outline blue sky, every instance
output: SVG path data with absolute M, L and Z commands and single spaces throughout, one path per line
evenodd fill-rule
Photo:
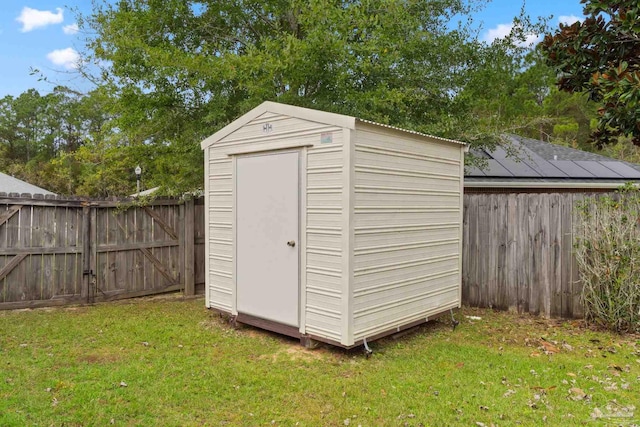
M 53 88 L 52 82 L 66 85 L 79 90 L 86 90 L 88 85 L 81 80 L 75 70 L 79 52 L 83 49 L 82 34 L 77 32 L 74 9 L 86 14 L 91 12 L 91 0 L 64 0 L 60 2 L 48 0 L 2 0 L 2 9 L 0 16 L 0 98 L 9 95 L 16 96 L 30 88 L 35 88 L 44 94 Z M 508 33 L 514 16 L 518 15 L 523 3 L 518 0 L 492 0 L 475 18 L 475 22 L 482 25 L 481 37 L 488 41 Z M 526 12 L 533 18 L 555 16 L 549 23 L 556 27 L 560 19 L 567 23 L 582 16 L 582 9 L 579 0 L 529 0 L 525 5 Z M 39 69 L 46 75 L 49 82 L 38 81 L 37 77 L 29 74 L 31 68 Z

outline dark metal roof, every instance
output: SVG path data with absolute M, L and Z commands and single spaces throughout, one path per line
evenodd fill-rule
M 475 167 L 467 168 L 464 178 L 483 178 L 486 182 L 487 178 L 534 181 L 545 180 L 618 181 L 640 180 L 640 165 L 617 160 L 596 154 L 518 136 L 508 136 L 511 144 L 508 154 L 501 146 L 493 150 L 473 150 L 474 155 L 484 158 L 487 167 L 482 169 Z

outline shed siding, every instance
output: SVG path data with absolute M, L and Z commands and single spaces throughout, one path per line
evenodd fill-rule
M 306 317 L 306 333 L 341 342 L 342 298 L 342 230 L 341 226 L 342 209 L 343 181 L 342 153 L 343 147 L 342 129 L 336 129 L 332 133 L 332 142 L 313 146 L 307 150 L 307 223 L 306 236 L 307 240 L 306 293 L 305 313 Z
M 207 241 L 207 298 L 209 306 L 227 312 L 232 312 L 233 270 L 233 232 L 232 228 L 233 218 L 233 196 L 232 159 L 214 145 L 208 149 L 208 167 L 209 173 L 207 177 L 207 222 L 209 229 L 209 237 Z
M 208 172 L 206 186 L 209 232 L 207 259 L 208 263 L 207 297 L 209 306 L 232 313 L 235 276 L 233 260 L 234 218 L 233 207 L 233 162 L 229 154 L 235 153 L 272 150 L 307 145 L 306 154 L 306 270 L 301 270 L 301 274 L 306 274 L 306 303 L 304 309 L 304 332 L 340 342 L 342 259 L 341 241 L 342 165 L 342 129 L 338 127 L 267 112 L 226 136 L 208 148 Z
M 427 143 L 422 138 L 360 124 L 356 129 L 355 146 L 354 256 L 353 303 L 354 342 L 459 305 L 460 270 L 459 265 L 461 179 L 460 172 L 461 147 L 438 141 Z

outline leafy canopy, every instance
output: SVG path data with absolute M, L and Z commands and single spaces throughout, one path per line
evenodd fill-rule
M 463 0 L 372 0 L 364 1 L 232 0 L 199 2 L 183 0 L 122 0 L 113 5 L 104 2 L 86 22 L 96 33 L 89 45 L 96 58 L 111 63 L 107 76 L 130 110 L 123 124 L 152 126 L 158 138 L 173 137 L 184 132 L 185 118 L 197 119 L 211 131 L 265 100 L 272 100 L 365 117 L 381 122 L 415 126 L 431 122 L 450 108 L 452 95 L 462 88 L 465 76 L 478 61 L 479 45 L 469 41 L 469 32 L 464 27 L 450 28 L 452 18 L 470 13 L 472 7 Z
M 640 145 L 640 3 L 636 0 L 580 0 L 584 5 L 584 12 L 587 17 L 584 21 L 568 25 L 561 24 L 555 33 L 547 35 L 542 43 L 542 50 L 549 65 L 555 68 L 558 73 L 557 83 L 560 89 L 569 92 L 586 92 L 589 98 L 601 104 L 595 138 L 597 145 L 601 147 L 611 141 L 612 137 L 622 135 L 631 135 L 634 145 Z
M 269 100 L 356 116 L 437 135 L 468 140 L 481 140 L 485 127 L 478 127 L 476 102 L 493 96 L 487 85 L 510 79 L 520 71 L 520 52 L 507 43 L 487 44 L 479 41 L 471 23 L 471 14 L 485 3 L 478 0 L 205 0 L 121 0 L 114 3 L 103 1 L 81 23 L 93 33 L 87 44 L 94 63 L 108 64 L 101 77 L 117 102 L 116 125 L 129 145 L 137 147 L 163 184 L 173 185 L 176 177 L 184 177 L 180 185 L 193 188 L 202 185 L 202 158 L 197 142 L 265 100 Z M 495 67 L 497 57 L 507 68 Z M 510 113 L 502 116 L 512 120 L 515 114 Z

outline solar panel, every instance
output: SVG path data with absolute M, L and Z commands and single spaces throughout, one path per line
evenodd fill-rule
M 486 175 L 482 170 L 475 166 L 469 166 L 465 167 L 465 176 L 470 177 L 486 176 Z
M 514 176 L 519 177 L 541 177 L 542 175 L 530 167 L 525 163 L 521 161 L 519 162 L 506 158 L 504 159 L 496 160 Z
M 555 166 L 566 174 L 570 178 L 595 178 L 596 176 L 572 161 L 562 160 L 551 160 L 550 163 Z
M 587 170 L 593 174 L 598 178 L 622 178 L 621 175 L 606 167 L 596 161 L 575 161 L 575 163 Z
M 509 177 L 514 175 L 511 173 L 499 163 L 496 160 L 490 159 L 487 162 L 487 168 L 483 170 L 486 176 Z
M 502 147 L 498 146 L 497 146 L 492 150 L 488 150 L 492 158 L 499 160 L 506 159 L 504 158 L 510 157 Z M 517 144 L 513 144 L 514 146 Z
M 543 177 L 548 178 L 566 178 L 569 176 L 560 169 L 541 157 L 537 156 L 539 158 L 534 158 L 525 160 L 526 163 L 535 170 L 539 172 Z
M 640 172 L 632 167 L 621 162 L 613 161 L 600 161 L 599 163 L 607 168 L 612 170 L 622 176 L 623 178 L 636 179 L 640 178 Z
M 533 169 L 537 171 L 540 175 L 546 178 L 567 178 L 568 175 L 532 150 L 522 144 L 524 154 L 523 156 L 523 161 Z

